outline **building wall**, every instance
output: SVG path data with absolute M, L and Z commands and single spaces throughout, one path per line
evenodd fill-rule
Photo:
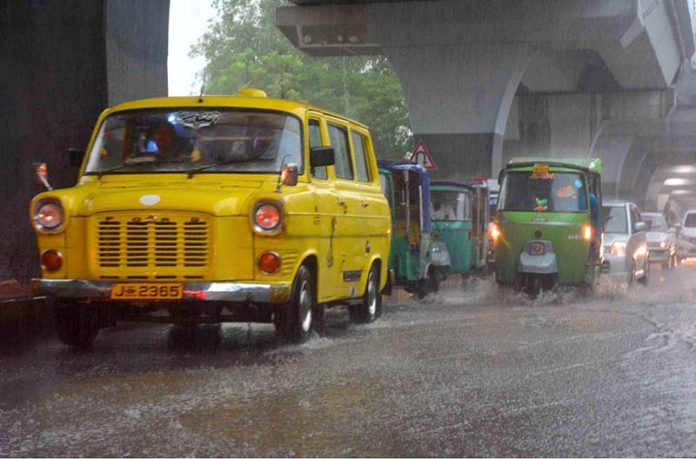
M 0 154 L 0 214 L 4 220 L 0 226 L 0 280 L 13 277 L 24 281 L 38 273 L 38 258 L 28 214 L 28 205 L 31 197 L 39 191 L 34 182 L 31 165 L 36 160 L 48 163 L 50 180 L 55 188 L 75 184 L 77 171 L 69 167 L 66 151 L 70 147 L 85 149 L 96 118 L 112 99 L 165 95 L 167 90 L 166 69 L 168 14 L 169 0 L 141 2 L 133 0 L 108 0 L 14 1 L 0 0 Z M 116 46 L 116 37 L 129 32 L 146 40 L 132 40 L 130 46 Z M 126 10 L 149 9 L 153 10 L 151 15 L 121 14 Z M 143 69 L 137 69 L 137 61 L 148 63 L 151 55 L 157 57 Z M 107 52 L 113 62 L 107 66 Z M 136 70 L 137 77 L 130 76 Z

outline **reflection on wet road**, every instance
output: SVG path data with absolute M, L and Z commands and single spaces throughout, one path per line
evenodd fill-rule
M 326 335 L 301 346 L 283 346 L 275 342 L 272 327 L 240 325 L 200 327 L 192 337 L 167 325 L 123 325 L 102 331 L 91 352 L 71 351 L 49 337 L 0 352 L 0 455 L 237 456 L 574 456 L 696 456 L 696 281 L 696 268 L 686 266 L 664 276 L 655 270 L 652 285 L 629 290 L 607 282 L 594 299 L 575 298 L 572 292 L 540 298 L 533 302 L 495 289 L 489 280 L 455 285 L 421 303 L 412 300 L 387 305 L 383 319 L 366 327 L 350 325 L 341 310 L 331 315 Z

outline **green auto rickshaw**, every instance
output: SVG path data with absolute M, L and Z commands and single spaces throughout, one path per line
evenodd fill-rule
M 442 241 L 446 244 L 450 259 L 449 273 L 467 276 L 484 270 L 487 264 L 489 211 L 488 206 L 488 189 L 485 181 L 480 181 L 469 184 L 465 184 L 443 181 L 434 181 L 431 185 L 431 200 L 433 208 L 432 218 L 433 220 L 434 238 Z
M 542 290 L 548 290 L 557 285 L 576 286 L 593 290 L 600 273 L 601 261 L 601 178 L 602 160 L 591 158 L 570 159 L 528 158 L 518 158 L 510 161 L 501 172 L 499 177 L 500 189 L 497 210 L 497 217 L 490 230 L 494 245 L 495 273 L 498 284 L 512 286 L 534 297 Z
M 404 161 L 400 162 L 379 161 L 379 171 L 383 191 L 390 205 L 392 216 L 392 237 L 389 262 L 390 281 L 384 293 L 390 294 L 393 287 L 400 287 L 411 293 L 416 293 L 420 299 L 438 290 L 442 273 L 449 267 L 449 259 L 446 244 L 433 241 L 432 234 L 430 195 L 430 182 L 425 169 L 418 164 Z

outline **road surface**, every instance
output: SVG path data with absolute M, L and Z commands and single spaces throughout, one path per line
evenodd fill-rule
M 530 301 L 518 295 L 496 291 L 490 280 L 478 280 L 459 285 L 451 281 L 447 289 L 420 302 L 408 299 L 387 304 L 382 319 L 370 325 L 351 325 L 341 309 L 331 311 L 326 334 L 298 347 L 276 343 L 271 326 L 246 324 L 199 328 L 191 337 L 168 325 L 126 324 L 102 331 L 91 351 L 69 350 L 52 337 L 40 337 L 0 350 L 0 456 L 580 456 L 696 456 L 696 266 L 685 266 L 664 276 L 655 269 L 650 287 L 635 286 L 630 290 L 606 281 L 595 298 L 584 299 L 567 292 Z

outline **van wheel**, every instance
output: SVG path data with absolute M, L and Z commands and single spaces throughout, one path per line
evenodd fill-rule
M 290 304 L 285 309 L 278 311 L 274 314 L 274 323 L 277 335 L 282 338 L 290 342 L 300 343 L 305 342 L 309 338 L 314 327 L 315 327 L 313 314 L 317 309 L 315 291 L 315 282 L 312 273 L 306 266 L 302 265 L 298 270 L 293 284 Z
M 77 348 L 87 348 L 91 347 L 99 331 L 99 317 L 96 305 L 89 305 L 82 303 L 76 303 L 68 301 L 62 301 L 55 304 L 55 318 L 56 330 L 59 340 L 66 345 Z
M 379 288 L 379 273 L 376 265 L 373 265 L 369 271 L 365 291 L 361 303 L 357 305 L 353 305 L 349 306 L 349 314 L 351 321 L 358 323 L 369 323 L 374 321 L 377 317 L 381 316 L 382 308 L 382 297 Z

